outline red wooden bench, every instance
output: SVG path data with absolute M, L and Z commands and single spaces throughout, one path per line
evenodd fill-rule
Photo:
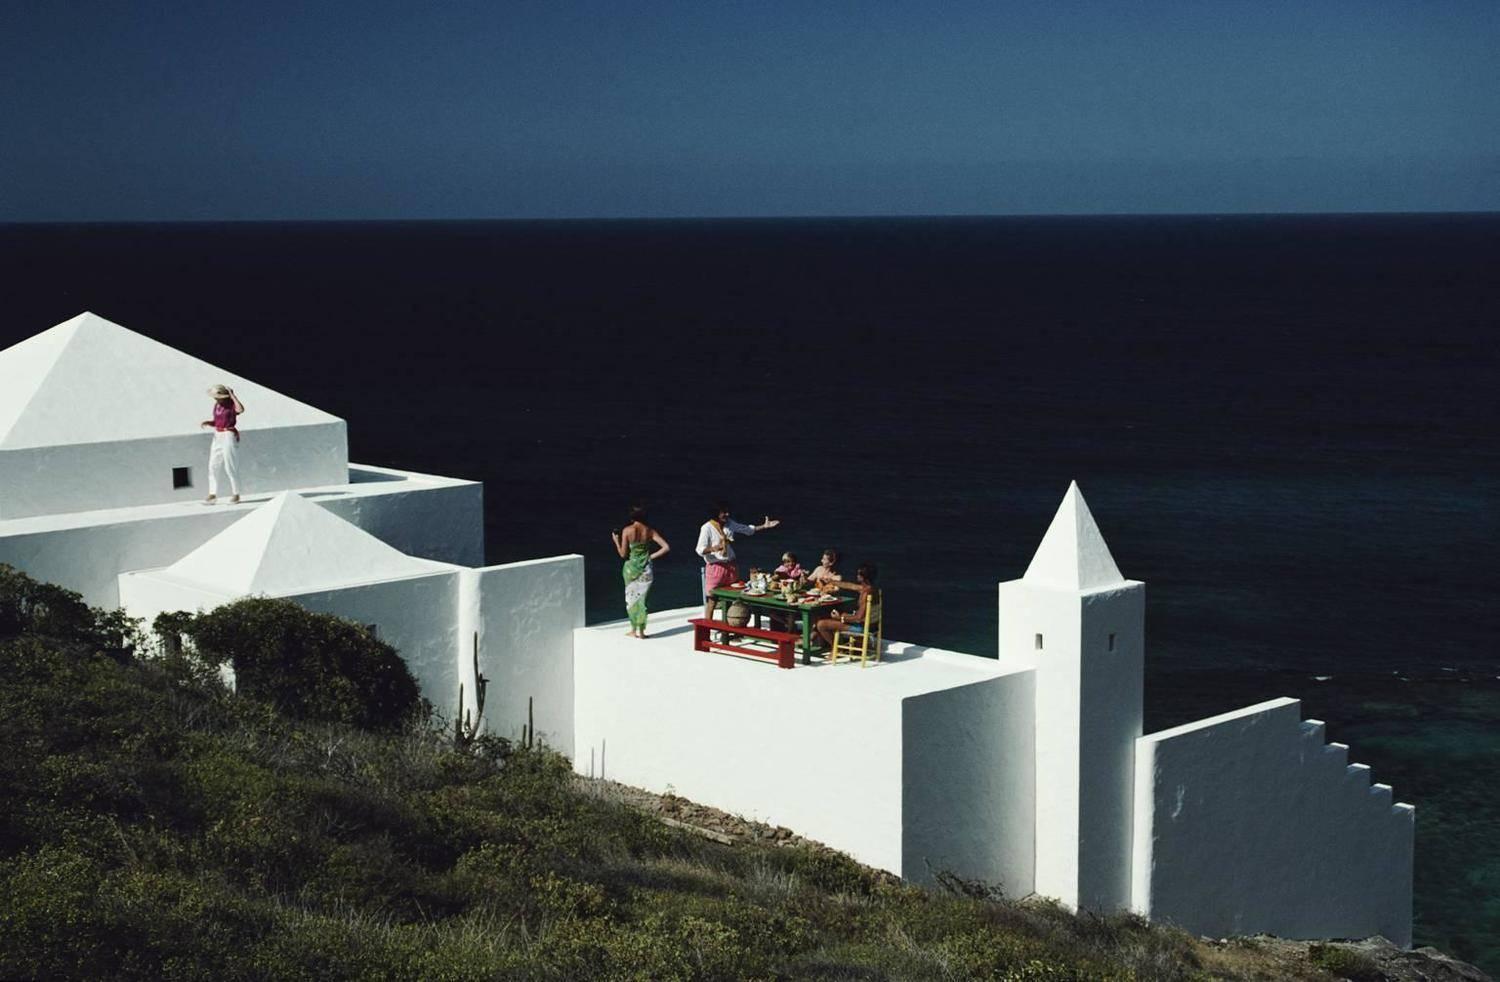
M 733 627 L 723 621 L 697 618 L 689 621 L 694 627 L 694 648 L 698 651 L 717 650 L 766 659 L 774 659 L 780 668 L 789 669 L 794 667 L 795 644 L 801 639 L 800 634 L 745 626 Z M 775 652 L 709 640 L 711 631 L 722 631 L 728 634 L 739 635 L 767 640 L 776 643 Z

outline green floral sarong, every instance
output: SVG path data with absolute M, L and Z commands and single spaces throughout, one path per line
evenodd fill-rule
M 650 548 L 648 543 L 632 543 L 623 566 L 623 574 L 626 610 L 632 630 L 644 632 L 647 619 L 647 596 L 653 584 L 654 574 L 650 558 Z

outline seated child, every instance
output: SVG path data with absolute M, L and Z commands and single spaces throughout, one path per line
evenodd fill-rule
M 781 564 L 774 571 L 777 576 L 794 580 L 804 577 L 806 573 L 798 562 L 794 554 L 786 551 L 781 558 Z

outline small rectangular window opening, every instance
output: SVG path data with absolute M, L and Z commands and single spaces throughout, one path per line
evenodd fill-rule
M 1115 650 L 1116 636 L 1115 632 L 1108 635 L 1108 651 L 1112 652 Z
M 1044 645 L 1043 642 L 1043 636 L 1041 633 L 1035 634 L 1035 650 L 1043 650 Z
M 190 467 L 174 467 L 172 470 L 172 487 L 175 489 L 187 488 L 192 486 Z
M 379 631 L 378 624 L 374 623 L 364 624 L 364 626 L 367 632 L 373 639 L 379 640 Z

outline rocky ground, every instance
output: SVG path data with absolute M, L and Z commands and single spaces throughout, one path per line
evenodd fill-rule
M 1453 959 L 1432 947 L 1404 950 L 1379 937 L 1349 942 L 1310 942 L 1261 936 L 1223 939 L 1202 939 L 1204 964 L 1217 976 L 1254 980 L 1346 978 L 1354 982 L 1494 982 L 1493 978 L 1470 964 Z M 665 823 L 725 844 L 750 843 L 775 846 L 803 846 L 815 849 L 829 849 L 826 845 L 803 837 L 784 827 L 769 825 L 696 803 L 671 793 L 660 795 L 614 782 L 580 777 L 577 781 L 590 793 L 616 801 L 653 815 Z M 878 873 L 896 880 L 892 874 Z

